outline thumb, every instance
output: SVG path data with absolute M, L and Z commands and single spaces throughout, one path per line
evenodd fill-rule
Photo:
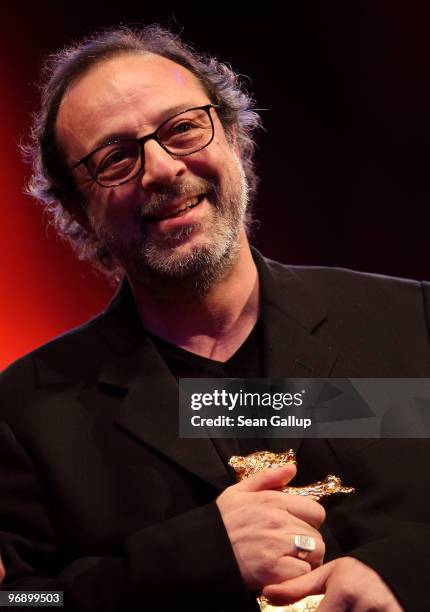
M 287 603 L 293 602 L 310 595 L 315 595 L 324 593 L 326 588 L 326 583 L 335 566 L 335 562 L 329 562 L 308 573 L 297 578 L 294 578 L 282 583 L 268 586 L 263 589 L 262 594 L 269 599 L 271 604 L 275 605 L 283 605 Z
M 242 491 L 253 492 L 275 489 L 287 484 L 293 479 L 297 471 L 295 464 L 289 464 L 285 466 L 277 468 L 267 468 L 247 478 L 235 485 L 236 488 Z

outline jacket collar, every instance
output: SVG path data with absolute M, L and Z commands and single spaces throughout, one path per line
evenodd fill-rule
M 315 330 L 327 320 L 327 312 L 316 300 L 309 289 L 293 269 L 265 258 L 253 248 L 253 255 L 259 274 L 262 296 L 262 317 L 264 349 L 265 376 L 273 378 L 296 377 L 327 377 L 332 369 L 336 359 L 337 352 L 314 335 Z
M 252 248 L 252 253 L 259 275 L 262 298 L 262 316 L 265 376 L 270 377 L 325 377 L 329 375 L 336 361 L 337 351 L 320 340 L 313 332 L 327 320 L 327 312 L 312 294 L 311 288 L 304 284 L 298 273 L 299 268 L 295 269 L 263 257 L 256 249 Z M 125 280 L 99 322 L 98 329 L 115 352 L 123 353 L 142 343 L 147 337 L 139 316 L 130 287 Z M 109 368 L 109 376 L 120 384 L 124 375 L 113 366 Z
M 166 456 L 187 470 L 221 489 L 231 483 L 232 476 L 227 471 L 210 439 L 183 439 L 178 437 L 178 385 L 150 339 L 145 333 L 128 283 L 124 282 L 105 312 L 92 323 L 92 342 L 97 337 L 105 355 L 97 377 L 103 388 L 124 395 L 120 414 L 116 420 L 118 426 Z M 259 252 L 253 249 L 253 254 L 261 281 L 265 376 L 274 378 L 295 377 L 327 377 L 333 365 L 336 357 L 335 351 L 313 335 L 314 330 L 324 322 L 326 314 L 294 271 L 264 258 Z M 58 385 L 61 375 L 57 369 L 41 357 L 35 359 L 39 382 Z M 285 440 L 271 440 L 271 447 L 285 448 Z M 291 440 L 291 445 L 297 449 L 299 442 Z

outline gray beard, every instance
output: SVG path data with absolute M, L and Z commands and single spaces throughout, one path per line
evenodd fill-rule
M 224 277 L 233 266 L 238 256 L 240 248 L 240 231 L 243 224 L 246 207 L 246 199 L 240 205 L 236 203 L 228 208 L 227 213 L 222 211 L 218 206 L 214 205 L 214 222 L 211 227 L 211 242 L 194 246 L 191 250 L 184 254 L 178 254 L 174 245 L 179 244 L 194 233 L 200 230 L 200 224 L 186 226 L 175 232 L 170 233 L 166 240 L 167 244 L 163 245 L 149 237 L 145 240 L 140 252 L 140 272 L 153 281 L 156 277 L 166 283 L 173 280 L 185 282 L 189 291 L 199 295 L 205 294 L 213 285 Z M 218 193 L 212 200 L 219 203 Z
M 211 287 L 225 277 L 233 267 L 239 254 L 240 246 L 239 235 L 238 237 L 226 245 L 223 251 L 212 245 L 194 247 L 190 252 L 180 258 L 176 258 L 174 253 L 160 261 L 159 252 L 152 253 L 151 248 L 145 249 L 146 263 L 145 267 L 140 266 L 140 278 L 152 285 L 157 284 L 163 284 L 166 288 L 175 285 L 180 285 L 182 289 L 197 296 L 203 296 L 209 291 Z M 195 228 L 183 228 L 182 232 L 190 234 Z

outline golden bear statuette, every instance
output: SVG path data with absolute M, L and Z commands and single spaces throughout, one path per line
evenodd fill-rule
M 228 463 L 235 471 L 237 480 L 240 481 L 264 469 L 283 466 L 290 463 L 297 465 L 295 452 L 291 449 L 281 453 L 275 453 L 268 451 L 258 451 L 246 456 L 232 456 Z M 319 501 L 335 494 L 348 494 L 354 492 L 354 488 L 343 486 L 340 478 L 334 475 L 329 475 L 323 480 L 302 487 L 286 486 L 282 487 L 278 490 L 286 493 L 305 496 L 316 501 Z M 314 595 L 306 597 L 292 604 L 280 606 L 272 606 L 264 596 L 260 595 L 256 598 L 262 612 L 317 612 L 319 605 L 324 595 Z

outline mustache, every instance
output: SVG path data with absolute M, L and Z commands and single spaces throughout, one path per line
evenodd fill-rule
M 150 201 L 145 204 L 140 213 L 142 218 L 155 216 L 169 204 L 174 199 L 178 197 L 193 197 L 204 193 L 207 197 L 211 198 L 216 205 L 217 200 L 218 188 L 214 181 L 202 179 L 189 183 L 182 183 L 170 185 L 160 185 L 156 192 L 153 192 Z

